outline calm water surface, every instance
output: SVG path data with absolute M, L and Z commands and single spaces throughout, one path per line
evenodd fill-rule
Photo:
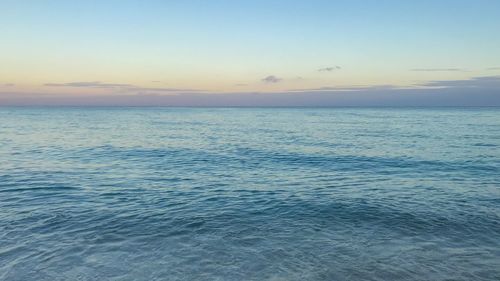
M 361 280 L 500 280 L 500 108 L 376 109 L 363 108 L 303 109 L 89 108 L 0 108 L 0 280 Z

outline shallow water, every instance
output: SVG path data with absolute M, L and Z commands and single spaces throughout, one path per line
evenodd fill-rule
M 299 109 L 216 108 L 212 109 L 181 108 L 0 108 L 0 280 L 374 280 L 500 280 L 500 108 L 375 109 L 365 108 Z

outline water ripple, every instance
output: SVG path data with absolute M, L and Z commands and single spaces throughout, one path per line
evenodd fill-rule
M 500 111 L 489 109 L 165 109 L 148 108 L 98 109 L 71 108 L 49 109 L 4 109 L 0 112 L 0 280 L 353 280 L 500 280 L 500 176 L 500 153 L 493 148 L 500 146 Z

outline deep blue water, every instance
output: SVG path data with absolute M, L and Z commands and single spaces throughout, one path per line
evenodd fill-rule
M 0 280 L 394 280 L 500 280 L 500 108 L 489 108 L 372 109 L 368 108 L 295 109 L 219 108 L 0 108 Z

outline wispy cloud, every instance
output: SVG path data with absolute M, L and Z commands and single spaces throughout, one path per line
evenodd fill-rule
M 12 83 L 11 83 L 6 83 L 2 85 L 5 87 L 12 87 L 16 85 Z
M 500 76 L 487 76 L 483 77 L 477 77 L 469 79 L 463 80 L 439 80 L 426 82 L 418 85 L 426 87 L 451 88 L 458 88 L 462 89 L 473 88 L 494 89 L 500 91 Z
M 279 78 L 273 75 L 269 75 L 271 76 L 268 76 L 260 80 L 266 83 L 277 83 L 283 80 L 282 78 Z
M 105 83 L 97 81 L 92 82 L 80 82 L 58 83 L 47 83 L 43 86 L 52 87 L 63 87 L 86 88 L 109 89 L 114 89 L 123 92 L 134 92 L 142 94 L 145 92 L 147 93 L 170 92 L 203 92 L 203 90 L 196 89 L 176 88 L 152 87 L 142 87 L 130 84 L 110 83 Z
M 500 67 L 490 67 L 485 70 L 500 70 Z
M 330 67 L 326 67 L 318 69 L 318 72 L 331 72 L 336 70 L 340 70 L 342 68 L 339 66 L 332 66 Z
M 237 83 L 239 84 L 235 84 L 234 86 L 243 87 L 243 86 L 247 86 L 249 84 L 243 83 Z
M 204 92 L 205 90 L 196 89 L 182 88 L 167 88 L 147 87 L 138 87 L 134 86 L 129 88 L 131 90 L 144 92 Z
M 329 92 L 336 91 L 340 92 L 349 91 L 357 91 L 378 90 L 389 90 L 401 88 L 393 85 L 374 85 L 372 86 L 349 86 L 345 87 L 331 86 L 320 87 L 316 88 L 298 89 L 292 89 L 288 91 L 293 92 L 319 92 L 324 91 Z
M 457 68 L 418 68 L 414 69 L 411 69 L 411 71 L 420 72 L 457 72 L 464 71 L 463 69 Z
M 144 92 L 135 95 L 120 93 L 94 95 L 78 94 L 70 95 L 43 93 L 31 93 L 0 91 L 0 105 L 97 105 L 118 106 L 122 105 L 165 106 L 500 106 L 500 76 L 488 76 L 486 77 L 478 77 L 462 80 L 444 80 L 427 82 L 404 88 L 391 85 L 340 87 L 325 87 L 314 89 L 290 90 L 292 91 L 255 93 L 249 92 L 222 93 L 206 92 L 185 92 L 181 94 L 166 95 Z M 160 89 L 171 89 L 169 88 L 155 88 Z
M 59 83 L 48 83 L 44 84 L 44 86 L 53 87 L 76 87 L 83 88 L 87 87 L 94 88 L 120 88 L 133 87 L 133 85 L 127 84 L 106 83 L 103 83 L 98 81 L 95 81 L 91 82 L 79 82 Z
M 420 83 L 405 87 L 393 85 L 382 85 L 360 86 L 356 85 L 339 87 L 340 86 L 328 86 L 315 88 L 295 89 L 288 90 L 288 92 L 356 92 L 363 91 L 361 92 L 382 91 L 410 91 L 419 90 L 442 89 L 464 91 L 468 89 L 485 89 L 498 91 L 500 97 L 500 76 L 484 76 L 482 77 L 474 77 L 469 79 L 455 80 L 437 80 Z

